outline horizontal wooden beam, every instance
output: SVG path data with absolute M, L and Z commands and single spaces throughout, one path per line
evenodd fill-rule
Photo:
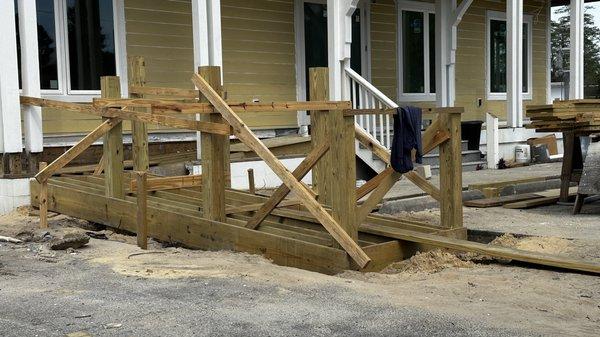
M 156 177 L 147 178 L 147 192 L 154 191 L 175 189 L 198 186 L 201 186 L 202 179 L 202 175 L 189 175 L 185 176 Z M 137 180 L 133 178 L 130 182 L 130 192 L 137 192 Z
M 169 96 L 176 96 L 181 98 L 194 99 L 198 99 L 198 91 L 191 89 L 170 88 L 160 87 L 136 86 L 129 86 L 129 93 L 138 95 Z
M 155 124 L 181 129 L 193 130 L 208 133 L 226 135 L 230 135 L 230 130 L 229 126 L 217 123 L 204 122 L 164 115 L 155 114 L 111 108 L 97 108 L 92 105 L 57 101 L 53 100 L 37 98 L 33 97 L 21 96 L 21 104 L 74 111 L 109 118 L 118 118 Z
M 151 107 L 155 111 L 166 113 L 201 114 L 207 114 L 218 113 L 210 103 L 189 102 L 173 101 L 175 100 L 145 99 L 138 98 L 132 99 L 100 99 L 94 99 L 94 106 L 99 107 Z M 312 101 L 304 102 L 288 101 L 286 102 L 254 102 L 250 103 L 246 102 L 240 102 L 228 103 L 232 110 L 237 113 L 283 112 L 291 112 L 317 110 L 341 110 L 351 108 L 351 102 L 345 101 Z
M 226 215 L 230 215 L 232 214 L 248 212 L 257 211 L 263 207 L 265 203 L 258 203 L 254 204 L 239 206 L 234 206 L 226 208 Z M 284 207 L 300 205 L 302 201 L 296 200 L 286 200 L 279 203 L 276 207 Z
M 35 178 L 38 182 L 42 183 L 44 182 L 55 173 L 65 166 L 80 154 L 88 148 L 96 141 L 120 123 L 121 123 L 121 119 L 113 118 L 105 121 L 99 126 L 68 150 L 38 173 Z

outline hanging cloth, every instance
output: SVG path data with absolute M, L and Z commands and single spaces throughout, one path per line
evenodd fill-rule
M 405 173 L 413 170 L 412 150 L 416 150 L 416 162 L 422 164 L 422 142 L 421 138 L 422 118 L 422 110 L 417 107 L 399 107 L 394 117 L 394 132 L 391 151 L 391 165 L 396 172 Z

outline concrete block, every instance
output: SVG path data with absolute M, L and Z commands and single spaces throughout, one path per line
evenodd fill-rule
M 432 176 L 431 167 L 430 165 L 421 165 L 423 166 L 419 166 L 415 167 L 415 170 L 419 175 L 428 180 L 431 179 Z

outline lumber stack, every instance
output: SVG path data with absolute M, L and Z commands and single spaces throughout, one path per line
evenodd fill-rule
M 526 107 L 526 115 L 531 119 L 531 123 L 525 127 L 541 132 L 585 131 L 600 131 L 600 100 L 596 99 L 581 99 L 577 100 L 556 101 L 552 104 L 548 105 L 531 105 Z

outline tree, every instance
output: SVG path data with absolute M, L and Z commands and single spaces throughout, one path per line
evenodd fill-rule
M 568 49 L 570 45 L 570 6 L 562 6 L 553 13 L 563 15 L 556 21 L 551 22 L 551 47 L 552 52 L 551 59 L 552 64 L 551 75 L 552 82 L 560 82 L 565 81 L 566 72 L 569 68 L 569 53 Z M 592 7 L 586 6 L 584 16 L 584 85 L 587 87 L 600 85 L 600 28 L 595 25 L 594 21 L 594 17 L 589 11 Z

